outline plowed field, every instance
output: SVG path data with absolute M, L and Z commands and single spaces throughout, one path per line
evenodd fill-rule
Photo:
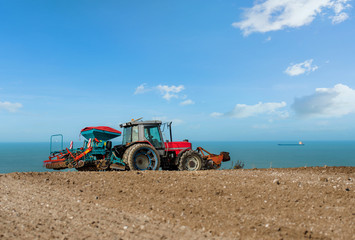
M 186 172 L 151 171 L 139 172 L 72 172 L 38 173 L 13 173 L 0 175 L 0 239 L 182 239 L 299 239 L 303 238 L 326 239 L 355 239 L 355 167 L 320 167 L 316 168 L 233 170 Z

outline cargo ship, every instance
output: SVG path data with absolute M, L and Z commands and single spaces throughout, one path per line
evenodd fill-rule
M 304 143 L 301 141 L 297 142 L 299 143 L 280 143 L 277 145 L 282 146 L 304 146 Z

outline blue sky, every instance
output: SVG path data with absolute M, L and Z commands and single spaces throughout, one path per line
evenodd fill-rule
M 134 118 L 155 119 L 173 122 L 175 139 L 208 140 L 355 140 L 355 5 L 353 1 L 341 0 L 325 0 L 201 1 L 0 1 L 0 142 L 48 141 L 50 134 L 63 133 L 66 140 L 78 140 L 79 130 L 87 126 L 106 125 L 117 129 L 119 124 Z

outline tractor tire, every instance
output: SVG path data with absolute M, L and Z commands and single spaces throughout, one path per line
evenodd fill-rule
M 198 152 L 191 150 L 189 150 L 182 154 L 182 155 L 180 158 L 178 167 L 180 171 L 185 171 L 183 170 L 192 171 L 197 171 L 202 169 L 203 167 L 203 160 L 201 156 Z
M 160 166 L 160 157 L 158 153 L 155 148 L 150 145 L 146 144 L 135 144 L 127 149 L 124 154 L 123 159 L 123 160 L 128 166 L 130 170 L 136 170 L 140 171 L 147 170 L 158 170 Z

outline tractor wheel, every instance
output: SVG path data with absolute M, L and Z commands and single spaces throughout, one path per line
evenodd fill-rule
M 202 169 L 203 165 L 203 160 L 200 154 L 195 151 L 191 150 L 189 150 L 182 154 L 179 161 L 179 167 L 178 165 L 179 170 L 183 171 L 184 170 L 193 171 L 197 171 Z
M 130 170 L 158 170 L 160 166 L 160 158 L 158 153 L 155 148 L 147 144 L 135 144 L 127 149 L 124 155 L 123 161 L 128 164 Z

